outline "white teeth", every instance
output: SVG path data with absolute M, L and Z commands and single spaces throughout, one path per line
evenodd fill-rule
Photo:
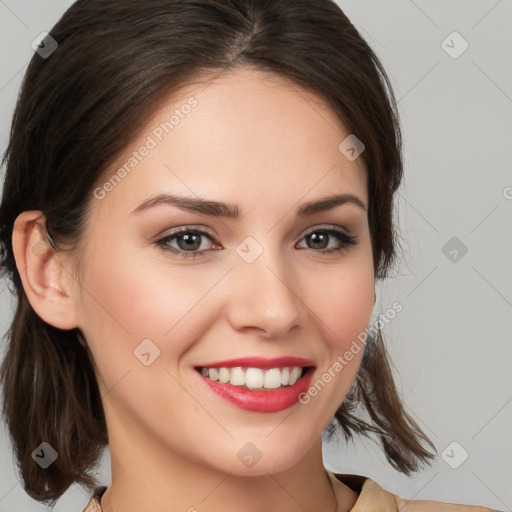
M 245 373 L 241 367 L 235 367 L 231 369 L 231 376 L 229 380 L 230 384 L 240 386 L 245 385 L 246 378 Z
M 256 368 L 248 368 L 245 373 L 245 384 L 248 388 L 253 389 L 258 389 L 263 387 L 264 377 L 263 370 Z
M 289 383 L 289 378 L 290 374 L 288 366 L 281 371 L 281 384 L 284 385 L 288 385 Z
M 265 372 L 264 379 L 264 387 L 268 389 L 273 389 L 281 387 L 281 371 L 277 368 L 273 368 L 275 369 L 270 369 Z
M 292 385 L 299 379 L 301 373 L 301 369 L 298 367 L 293 367 L 293 368 L 290 373 L 289 384 Z
M 221 367 L 218 372 L 218 374 L 219 382 L 224 383 L 225 383 L 229 382 L 230 378 L 230 370 L 227 368 Z
M 274 368 L 265 370 L 251 367 L 244 370 L 242 367 L 225 368 L 227 367 L 215 368 L 201 368 L 201 374 L 213 380 L 237 386 L 245 386 L 250 389 L 276 389 L 282 386 L 286 386 L 295 384 L 302 374 L 302 367 L 294 366 L 296 367 Z

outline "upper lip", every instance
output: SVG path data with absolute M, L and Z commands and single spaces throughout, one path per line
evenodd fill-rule
M 288 367 L 299 367 L 314 366 L 314 362 L 312 360 L 300 357 L 290 356 L 285 356 L 274 358 L 267 358 L 257 357 L 249 357 L 218 361 L 197 365 L 198 368 L 218 368 L 223 367 L 227 368 L 236 367 L 251 367 L 265 369 Z

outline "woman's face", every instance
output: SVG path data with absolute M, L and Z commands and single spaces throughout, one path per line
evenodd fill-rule
M 342 402 L 357 372 L 364 350 L 355 350 L 354 339 L 368 326 L 374 302 L 374 272 L 367 212 L 367 177 L 362 158 L 348 159 L 338 146 L 349 136 L 335 115 L 316 96 L 277 77 L 246 69 L 222 76 L 211 82 L 187 86 L 166 101 L 108 172 L 91 201 L 90 223 L 85 234 L 85 263 L 77 307 L 80 326 L 93 355 L 107 419 L 111 450 L 129 445 L 135 462 L 138 453 L 149 451 L 168 460 L 172 455 L 238 475 L 282 471 L 294 465 L 310 451 Z M 314 366 L 292 387 L 287 379 L 287 367 Z M 325 199 L 350 193 L 352 200 L 321 203 Z M 233 379 L 234 386 L 213 380 L 218 375 L 219 380 Z M 183 205 L 173 204 L 170 195 L 177 196 Z M 240 358 L 261 358 L 253 361 L 233 361 Z M 271 361 L 282 357 L 307 359 Z M 253 390 L 262 383 L 270 388 Z

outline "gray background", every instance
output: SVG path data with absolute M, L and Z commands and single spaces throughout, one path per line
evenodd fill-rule
M 397 278 L 378 284 L 375 319 L 397 300 L 404 309 L 382 329 L 396 367 L 394 371 L 408 410 L 431 437 L 441 455 L 451 443 L 457 442 L 427 470 L 408 478 L 391 469 L 378 445 L 366 440 L 356 440 L 355 445 L 325 444 L 325 466 L 337 472 L 364 474 L 377 480 L 382 486 L 405 497 L 485 505 L 510 512 L 512 505 L 512 444 L 510 437 L 512 390 L 509 366 L 512 356 L 512 239 L 512 173 L 509 159 L 512 133 L 512 78 L 510 50 L 512 46 L 512 0 L 353 0 L 337 2 L 379 55 L 390 76 L 398 98 L 405 143 L 406 179 L 399 193 L 399 222 L 405 248 Z M 32 55 L 31 43 L 42 31 L 48 31 L 72 2 L 65 0 L 0 0 L 0 151 L 5 148 L 14 104 L 26 65 Z M 0 429 L 0 510 L 46 510 L 26 495 L 18 481 L 7 438 Z M 78 486 L 73 486 L 56 505 L 55 511 L 80 511 L 89 498 Z M 0 282 L 0 335 L 6 331 L 12 314 L 11 301 L 4 282 Z M 108 452 L 99 473 L 106 484 L 110 478 Z M 466 40 L 469 48 L 460 54 Z M 460 465 L 466 451 L 469 457 Z

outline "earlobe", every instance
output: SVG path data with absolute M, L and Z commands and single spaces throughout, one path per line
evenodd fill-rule
M 18 216 L 13 226 L 12 242 L 14 255 L 25 293 L 35 312 L 47 323 L 64 330 L 72 329 L 78 326 L 73 294 L 72 275 L 64 266 L 62 254 L 53 247 L 47 235 L 45 224 L 45 217 L 41 211 L 25 211 Z

